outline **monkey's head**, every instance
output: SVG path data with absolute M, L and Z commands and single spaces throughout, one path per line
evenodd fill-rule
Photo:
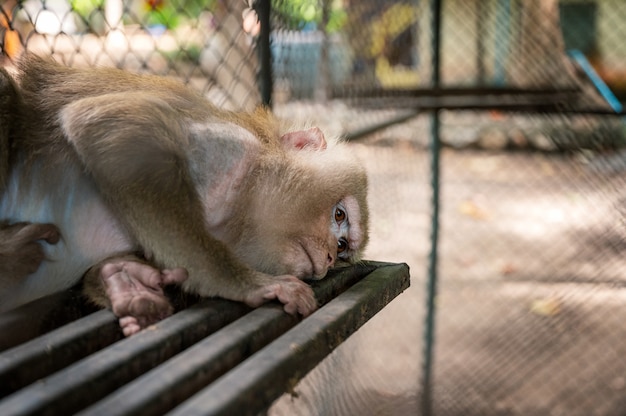
M 281 137 L 284 151 L 279 159 L 274 153 L 271 159 L 260 168 L 265 171 L 257 176 L 269 179 L 258 184 L 250 222 L 252 235 L 242 236 L 236 252 L 254 269 L 274 275 L 290 274 L 302 279 L 322 279 L 330 268 L 359 262 L 368 240 L 367 178 L 365 170 L 349 148 L 343 143 L 328 144 L 318 128 L 285 134 Z

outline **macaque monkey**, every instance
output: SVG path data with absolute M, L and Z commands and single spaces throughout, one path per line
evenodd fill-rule
M 308 315 L 318 307 L 311 288 L 301 279 L 322 279 L 330 267 L 359 261 L 368 238 L 367 182 L 364 170 L 344 144 L 327 141 L 320 129 L 285 131 L 265 109 L 250 113 L 232 113 L 214 107 L 202 96 L 174 81 L 154 76 L 130 74 L 116 69 L 73 69 L 27 54 L 18 64 L 19 105 L 10 157 L 11 169 L 0 203 L 0 218 L 9 224 L 28 223 L 44 228 L 45 232 L 28 237 L 43 249 L 44 256 L 38 268 L 0 295 L 0 310 L 6 310 L 42 296 L 68 288 L 84 278 L 85 293 L 97 304 L 113 309 L 125 334 L 130 335 L 172 313 L 172 308 L 162 289 L 167 284 L 178 284 L 185 291 L 207 297 L 218 296 L 256 306 L 273 299 L 283 302 L 286 313 Z M 42 259 L 39 252 L 32 258 Z

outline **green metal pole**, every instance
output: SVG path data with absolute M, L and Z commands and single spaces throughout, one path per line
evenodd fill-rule
M 496 25 L 494 71 L 494 80 L 496 85 L 501 86 L 505 84 L 506 73 L 505 60 L 509 53 L 511 19 L 511 0 L 498 0 L 496 12 Z
M 433 111 L 431 119 L 431 187 L 432 191 L 431 220 L 431 249 L 429 257 L 427 288 L 426 286 L 427 304 L 425 323 L 425 344 L 423 362 L 422 401 L 422 416 L 432 416 L 432 374 L 435 334 L 435 302 L 437 291 L 437 269 L 438 255 L 440 188 L 440 126 L 439 109 Z M 432 88 L 437 90 L 440 86 L 441 18 L 441 0 L 431 0 L 432 26 Z
M 263 104 L 271 108 L 272 102 L 272 91 L 273 87 L 272 70 L 272 64 L 270 44 L 270 38 L 271 28 L 270 24 L 271 0 L 259 0 L 255 3 L 255 7 L 260 23 L 260 32 L 258 41 L 259 61 L 260 66 L 259 73 L 259 83 L 261 91 L 261 99 Z

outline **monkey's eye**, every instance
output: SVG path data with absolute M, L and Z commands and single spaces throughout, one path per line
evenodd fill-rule
M 346 215 L 345 211 L 340 208 L 335 208 L 334 218 L 337 223 L 340 223 L 344 221 L 346 217 Z
M 338 245 L 337 252 L 339 254 L 344 253 L 348 248 L 348 243 L 344 238 L 340 238 L 338 241 Z

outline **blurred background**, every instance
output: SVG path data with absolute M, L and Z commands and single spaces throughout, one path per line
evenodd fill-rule
M 50 57 L 71 66 L 111 66 L 178 78 L 203 93 L 217 105 L 234 110 L 250 110 L 261 104 L 270 105 L 279 117 L 292 122 L 320 126 L 327 136 L 344 136 L 367 167 L 370 182 L 371 238 L 367 259 L 409 263 L 412 287 L 385 308 L 270 409 L 272 415 L 624 415 L 626 411 L 626 196 L 626 129 L 622 103 L 626 98 L 626 2 L 619 0 L 351 0 L 128 0 L 0 0 L 0 59 L 8 68 L 25 50 Z

